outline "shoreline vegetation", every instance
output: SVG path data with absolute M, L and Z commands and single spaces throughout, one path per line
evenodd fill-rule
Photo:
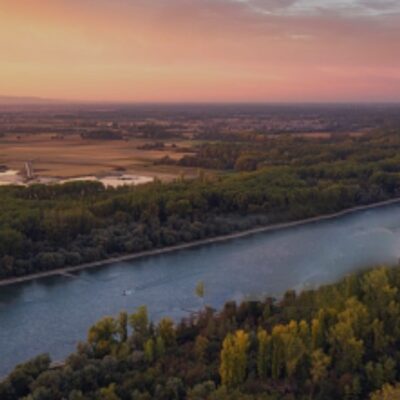
M 10 286 L 43 278 L 57 276 L 68 276 L 73 273 L 82 271 L 93 268 L 105 266 L 112 263 L 132 261 L 137 259 L 165 254 L 177 251 L 199 247 L 206 245 L 224 242 L 258 234 L 283 230 L 306 225 L 318 222 L 327 221 L 353 214 L 362 211 L 370 210 L 400 203 L 400 198 L 396 198 L 368 204 L 352 207 L 333 213 L 297 220 L 272 224 L 239 231 L 224 235 L 221 235 L 179 244 L 173 246 L 169 246 L 118 256 L 74 266 L 61 268 L 22 276 L 3 279 L 0 280 L 0 287 Z
M 380 399 L 399 398 L 400 331 L 400 268 L 380 267 L 349 275 L 335 283 L 298 293 L 289 289 L 279 301 L 269 297 L 259 301 L 228 302 L 217 311 L 205 306 L 198 314 L 175 323 L 167 316 L 156 324 L 151 322 L 146 307 L 142 306 L 132 313 L 122 311 L 117 315 L 104 317 L 89 329 L 87 337 L 63 363 L 54 364 L 48 354 L 43 354 L 15 367 L 13 371 L 0 382 L 0 399 L 50 400 L 57 399 L 82 400 L 288 400 Z
M 387 217 L 400 207 L 400 115 L 397 108 L 347 106 L 272 107 L 270 112 L 236 105 L 230 110 L 217 107 L 173 110 L 131 109 L 98 106 L 94 109 L 56 111 L 47 119 L 28 112 L 26 117 L 4 115 L 4 144 L 11 130 L 18 148 L 28 154 L 17 159 L 35 160 L 34 148 L 55 160 L 49 167 L 68 175 L 86 168 L 85 176 L 94 174 L 91 168 L 123 173 L 151 161 L 148 170 L 174 171 L 173 178 L 135 186 L 112 187 L 101 182 L 79 181 L 53 185 L 33 184 L 28 187 L 0 186 L 0 291 L 14 293 L 26 282 L 45 284 L 45 279 L 61 279 L 63 284 L 80 277 L 79 272 L 126 262 L 125 268 L 136 268 L 134 260 L 197 248 L 206 252 L 213 246 L 251 236 L 297 231 L 335 225 L 381 208 Z M 338 282 L 300 291 L 291 289 L 274 299 L 264 285 L 264 297 L 239 303 L 232 299 L 217 310 L 207 305 L 207 288 L 201 280 L 193 290 L 200 306 L 178 321 L 165 316 L 156 322 L 150 319 L 145 305 L 102 318 L 89 329 L 86 339 L 76 343 L 76 350 L 59 362 L 52 362 L 50 355 L 45 353 L 17 366 L 0 383 L 0 400 L 335 400 L 374 400 L 400 396 L 400 264 L 396 267 L 378 267 L 343 276 Z M 15 316 L 16 328 L 4 341 L 4 350 L 18 355 L 28 345 L 37 355 L 53 337 L 72 343 L 65 327 L 76 328 L 68 310 L 58 318 L 65 323 L 59 333 L 39 319 L 47 314 L 41 310 Z M 43 143 L 50 141 L 62 154 L 60 161 Z M 78 296 L 71 312 L 79 311 L 83 300 Z M 34 328 L 42 337 L 25 341 Z M 0 164 L 10 167 L 7 151 Z M 149 294 L 162 303 L 159 290 Z M 340 259 L 334 259 L 333 270 L 340 269 Z M 231 283 L 220 279 L 217 290 Z M 103 302 L 108 300 L 95 295 L 92 301 Z M 38 172 L 49 170 L 35 162 Z M 28 138 L 36 145 L 26 146 Z M 49 130 L 51 137 L 41 136 Z M 246 270 L 249 279 L 255 278 Z
M 263 143 L 212 143 L 199 148 L 188 162 L 190 167 L 200 168 L 196 179 L 187 179 L 183 174 L 171 182 L 158 181 L 133 187 L 125 186 L 115 189 L 98 182 L 71 182 L 60 185 L 33 185 L 28 187 L 4 186 L 0 188 L 0 279 L 3 285 L 63 273 L 67 275 L 86 268 L 202 245 L 321 220 L 378 204 L 390 204 L 400 197 L 400 131 L 385 130 L 358 138 L 340 137 L 323 140 L 310 140 L 282 137 Z M 212 164 L 210 160 L 224 160 L 219 167 Z M 206 168 L 222 168 L 220 175 Z

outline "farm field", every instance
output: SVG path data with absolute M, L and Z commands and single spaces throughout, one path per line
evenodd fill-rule
M 128 140 L 96 140 L 82 139 L 78 134 L 66 135 L 61 139 L 54 139 L 54 135 L 50 133 L 42 134 L 32 134 L 20 135 L 10 134 L 0 138 L 0 163 L 12 170 L 23 171 L 25 162 L 31 161 L 37 175 L 53 178 L 74 178 L 89 175 L 104 176 L 109 174 L 121 172 L 148 177 L 156 177 L 164 181 L 172 180 L 183 172 L 181 167 L 171 166 L 162 166 L 154 165 L 154 161 L 166 156 L 174 160 L 178 160 L 186 154 L 178 151 L 172 145 L 179 146 L 179 141 L 171 141 L 166 144 L 164 149 L 158 150 L 142 150 L 138 148 L 150 140 L 132 138 Z M 191 176 L 197 173 L 195 169 L 185 168 L 185 176 Z

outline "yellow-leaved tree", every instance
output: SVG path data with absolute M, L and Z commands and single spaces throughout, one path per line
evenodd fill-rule
M 247 372 L 247 353 L 249 346 L 249 335 L 242 330 L 237 330 L 234 335 L 229 333 L 224 340 L 221 354 L 220 375 L 222 384 L 227 387 L 234 387 L 239 385 L 244 382 Z

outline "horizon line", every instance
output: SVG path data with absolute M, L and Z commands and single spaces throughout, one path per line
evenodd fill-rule
M 292 100 L 279 101 L 265 100 L 245 100 L 241 101 L 219 100 L 191 100 L 169 101 L 155 101 L 147 100 L 143 101 L 133 100 L 106 100 L 84 99 L 69 99 L 47 98 L 36 96 L 20 96 L 0 95 L 0 106 L 5 105 L 68 105 L 155 105 L 358 105 L 400 105 L 400 100 L 341 100 L 308 100 L 304 101 Z M 7 103 L 8 99 L 11 102 Z

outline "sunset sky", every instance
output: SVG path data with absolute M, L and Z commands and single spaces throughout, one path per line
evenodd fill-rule
M 0 95 L 17 96 L 34 96 L 72 100 L 177 102 L 182 101 L 275 102 L 296 101 L 400 101 L 400 0 L 30 0 L 0 0 Z

